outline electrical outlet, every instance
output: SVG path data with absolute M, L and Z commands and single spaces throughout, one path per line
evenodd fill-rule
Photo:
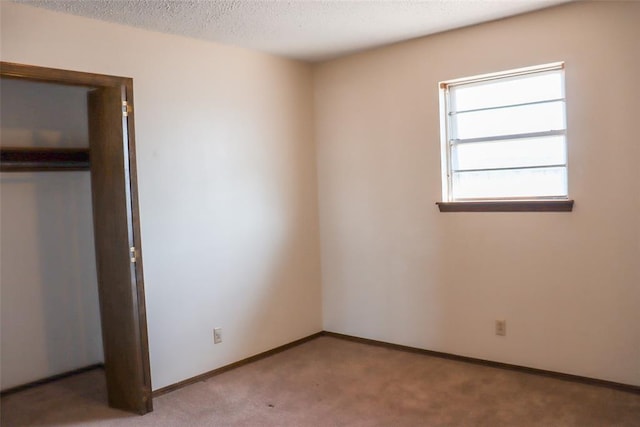
M 506 320 L 496 320 L 495 323 L 495 334 L 498 335 L 502 336 L 506 336 Z
M 222 329 L 220 328 L 215 328 L 213 332 L 214 338 L 214 344 L 218 344 L 222 342 Z

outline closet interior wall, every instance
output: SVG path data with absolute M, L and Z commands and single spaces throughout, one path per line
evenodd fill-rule
M 0 172 L 0 244 L 1 386 L 3 390 L 65 372 L 103 362 L 103 355 L 95 258 L 90 171 L 57 171 L 53 172 Z M 87 88 L 1 78 L 0 143 L 1 147 L 74 148 L 88 148 Z

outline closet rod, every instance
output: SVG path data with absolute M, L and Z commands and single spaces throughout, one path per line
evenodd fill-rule
M 89 156 L 89 148 L 37 148 L 33 147 L 25 148 L 12 148 L 4 147 L 0 149 L 0 172 L 22 172 L 45 171 L 82 171 L 90 169 Z

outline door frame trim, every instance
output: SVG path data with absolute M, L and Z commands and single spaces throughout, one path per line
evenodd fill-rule
M 135 264 L 136 279 L 135 288 L 131 291 L 137 295 L 137 303 L 132 314 L 138 321 L 140 328 L 140 335 L 138 339 L 138 344 L 141 351 L 144 389 L 143 391 L 146 408 L 141 413 L 153 411 L 147 324 L 142 256 L 142 252 L 138 198 L 137 166 L 136 157 L 134 123 L 135 118 L 133 92 L 133 78 L 51 68 L 0 61 L 0 77 L 47 83 L 89 87 L 96 89 L 108 87 L 121 88 L 132 110 L 128 114 L 127 126 L 128 146 L 128 155 L 131 210 L 134 245 L 137 251 L 136 256 L 137 260 Z M 110 367 L 105 367 L 106 371 Z

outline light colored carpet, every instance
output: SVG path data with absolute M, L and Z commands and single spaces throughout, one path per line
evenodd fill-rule
M 640 395 L 598 387 L 394 350 L 327 337 L 321 337 L 294 348 L 154 399 L 155 411 L 142 417 L 107 408 L 103 371 L 96 370 L 4 397 L 1 403 L 3 427 L 20 426 L 341 426 L 640 426 Z

